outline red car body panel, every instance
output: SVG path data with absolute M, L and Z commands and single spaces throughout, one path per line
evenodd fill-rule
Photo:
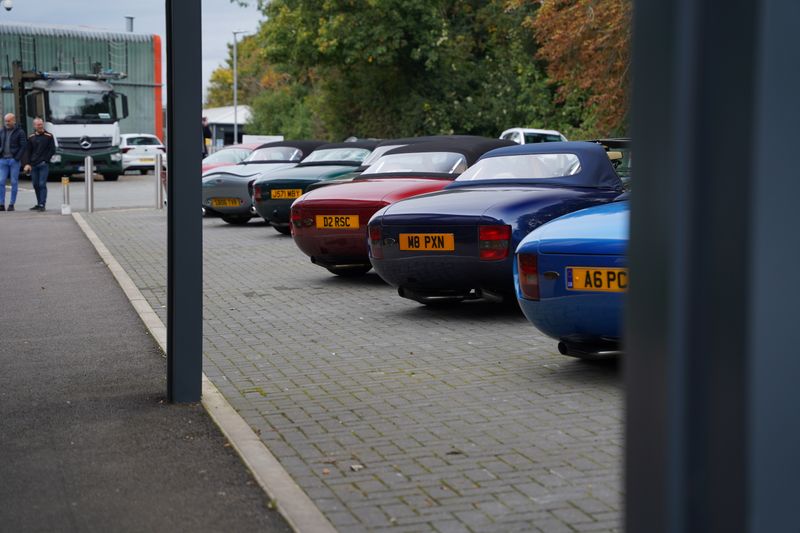
M 322 266 L 352 265 L 357 264 L 370 265 L 367 243 L 367 224 L 372 215 L 384 206 L 403 199 L 443 189 L 454 178 L 416 176 L 412 178 L 394 177 L 363 179 L 338 185 L 334 185 L 311 191 L 296 200 L 291 207 L 291 226 L 293 238 L 298 247 L 316 263 Z M 358 215 L 358 228 L 317 228 L 317 216 L 343 216 Z

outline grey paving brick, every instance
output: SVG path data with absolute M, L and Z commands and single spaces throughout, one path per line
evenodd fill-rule
M 338 278 L 311 264 L 290 239 L 259 223 L 235 228 L 215 219 L 204 219 L 204 367 L 208 376 L 267 444 L 286 469 L 340 531 L 529 531 L 620 530 L 623 391 L 616 364 L 586 364 L 558 355 L 555 343 L 530 326 L 516 307 L 474 302 L 437 310 L 401 299 L 373 273 L 360 278 Z M 166 249 L 165 214 L 149 210 L 101 211 L 85 218 L 129 274 L 162 320 L 166 320 Z M 366 468 L 354 473 L 349 465 L 362 464 Z

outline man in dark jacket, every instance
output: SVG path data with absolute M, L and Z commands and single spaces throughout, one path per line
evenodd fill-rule
M 25 164 L 24 168 L 25 172 L 30 172 L 32 184 L 36 194 L 38 204 L 30 209 L 44 212 L 47 198 L 47 180 L 49 172 L 49 162 L 56 150 L 53 136 L 44 129 L 44 120 L 38 117 L 33 120 L 34 133 L 28 137 L 24 158 Z
M 14 205 L 17 197 L 20 165 L 27 143 L 25 133 L 16 123 L 16 119 L 13 114 L 9 113 L 4 116 L 4 127 L 0 132 L 0 211 L 5 211 L 5 190 L 6 182 L 10 176 L 11 182 L 11 196 L 8 211 L 14 211 Z

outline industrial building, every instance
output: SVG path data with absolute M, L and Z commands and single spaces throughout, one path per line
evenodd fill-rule
M 123 77 L 111 81 L 115 91 L 127 96 L 129 115 L 119 122 L 120 133 L 152 133 L 164 140 L 164 130 L 162 106 L 161 40 L 159 36 L 133 33 L 111 32 L 81 27 L 46 25 L 32 25 L 4 21 L 0 26 L 0 86 L 3 92 L 0 101 L 0 112 L 16 112 L 12 85 L 13 63 L 19 61 L 25 71 L 48 72 L 68 72 L 75 75 L 88 75 L 100 72 L 120 73 Z M 30 132 L 30 118 L 26 128 Z

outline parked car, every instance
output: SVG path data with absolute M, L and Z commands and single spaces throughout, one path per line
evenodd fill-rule
M 382 207 L 402 199 L 442 189 L 477 160 L 483 154 L 493 149 L 514 144 L 508 141 L 477 137 L 462 137 L 455 139 L 410 144 L 390 150 L 350 182 L 333 185 L 307 192 L 292 204 L 290 213 L 292 235 L 297 246 L 310 257 L 312 262 L 338 275 L 356 275 L 365 273 L 372 268 L 367 247 L 367 223 L 372 215 Z
M 202 182 L 202 203 L 204 214 L 221 216 L 222 220 L 230 224 L 246 224 L 252 217 L 257 216 L 252 200 L 252 185 L 255 180 L 280 170 L 294 167 L 315 149 L 325 143 L 321 141 L 281 141 L 263 144 L 251 152 L 247 158 L 238 164 L 218 167 L 205 173 Z
M 120 150 L 122 153 L 122 158 L 123 172 L 132 171 L 139 171 L 140 174 L 145 174 L 150 171 L 154 171 L 155 160 L 156 154 L 161 153 L 165 165 L 166 163 L 166 150 L 159 138 L 151 134 L 121 134 Z
M 619 354 L 622 331 L 623 300 L 628 287 L 628 274 L 626 256 L 628 239 L 629 205 L 626 193 L 615 202 L 586 209 L 565 215 L 540 227 L 523 239 L 517 249 L 514 276 L 517 298 L 523 312 L 530 322 L 545 334 L 559 341 L 558 348 L 562 354 L 585 358 L 609 357 Z
M 390 139 L 380 141 L 359 167 L 355 168 L 351 172 L 330 180 L 321 181 L 310 185 L 306 191 L 311 191 L 319 188 L 351 181 L 357 177 L 390 150 L 413 144 L 443 140 L 450 140 L 482 138 L 478 136 L 462 135 L 434 135 L 432 136 L 426 136 L 402 138 Z
M 321 145 L 299 164 L 293 168 L 280 171 L 255 181 L 253 185 L 253 201 L 257 213 L 279 232 L 288 235 L 290 231 L 289 222 L 289 213 L 291 204 L 304 193 L 311 184 L 321 181 L 331 180 L 351 172 L 360 165 L 377 145 L 378 141 L 354 141 L 356 142 L 334 143 Z
M 566 137 L 558 131 L 554 130 L 527 128 L 512 128 L 504 131 L 500 134 L 500 139 L 510 140 L 518 144 L 526 144 L 546 142 L 562 142 L 567 141 Z
M 415 197 L 392 204 L 379 210 L 369 222 L 370 260 L 377 273 L 386 281 L 397 288 L 400 295 L 426 304 L 487 296 L 513 295 L 513 251 L 524 236 L 541 225 L 569 212 L 610 202 L 621 194 L 623 186 L 601 144 L 585 142 L 564 142 L 560 143 L 539 143 L 496 149 L 487 154 L 442 191 Z
M 248 143 L 250 144 L 242 144 L 230 145 L 222 148 L 209 155 L 202 160 L 202 172 L 204 173 L 214 168 L 226 165 L 236 164 L 244 160 L 259 144 Z

